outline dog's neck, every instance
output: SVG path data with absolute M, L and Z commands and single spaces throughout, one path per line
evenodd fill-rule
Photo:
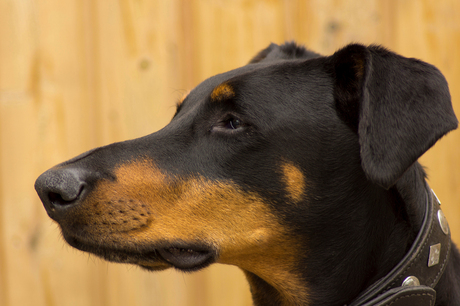
M 375 197 L 375 189 L 368 192 L 374 195 L 373 200 L 366 199 L 365 192 L 359 201 L 359 205 L 380 205 L 380 209 L 367 211 L 373 211 L 374 215 L 368 215 L 369 218 L 354 218 L 353 222 L 359 220 L 363 223 L 356 224 L 349 223 L 347 228 L 339 228 L 332 235 L 337 236 L 335 241 L 330 242 L 305 239 L 309 254 L 305 254 L 305 259 L 299 267 L 299 279 L 303 279 L 307 294 L 293 290 L 280 292 L 260 277 L 250 272 L 243 270 L 250 285 L 252 295 L 255 306 L 266 305 L 344 305 L 348 304 L 367 288 L 386 275 L 400 262 L 410 249 L 422 225 L 426 209 L 426 201 L 427 191 L 424 171 L 420 164 L 415 163 L 398 181 L 389 191 L 375 186 L 380 192 Z M 437 293 L 436 305 L 454 305 L 456 300 L 460 300 L 460 276 L 450 272 L 444 273 L 435 289 Z M 457 252 L 451 252 L 446 271 L 458 271 L 460 267 L 460 259 Z M 321 244 L 337 247 L 326 249 L 321 255 Z M 348 238 L 344 240 L 343 231 L 347 231 Z M 343 239 L 342 245 L 338 244 L 339 239 Z M 445 291 L 453 286 L 455 290 Z M 343 245 L 351 241 L 351 245 Z M 311 247 L 310 243 L 316 244 Z M 337 296 L 335 300 L 330 299 Z

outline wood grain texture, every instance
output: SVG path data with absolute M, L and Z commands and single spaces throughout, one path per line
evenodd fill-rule
M 366 1 L 352 0 L 271 0 L 261 1 L 239 0 L 128 0 L 113 1 L 69 0 L 0 0 L 0 305 L 57 305 L 61 306 L 80 305 L 251 305 L 249 290 L 242 273 L 234 267 L 216 266 L 195 274 L 185 275 L 170 271 L 149 274 L 137 268 L 107 263 L 66 246 L 56 226 L 46 215 L 33 189 L 34 180 L 42 172 L 53 165 L 94 147 L 148 134 L 167 124 L 175 110 L 175 103 L 187 91 L 209 76 L 244 65 L 255 54 L 271 42 L 281 43 L 287 40 L 295 40 L 320 53 L 329 54 L 349 42 L 381 44 L 405 56 L 419 58 L 435 65 L 444 73 L 450 85 L 455 111 L 460 112 L 460 55 L 460 0 L 370 0 Z M 427 168 L 430 183 L 441 200 L 443 209 L 450 223 L 454 240 L 460 242 L 460 132 L 456 131 L 443 139 L 421 158 Z

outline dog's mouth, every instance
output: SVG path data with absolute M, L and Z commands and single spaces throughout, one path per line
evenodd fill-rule
M 132 245 L 128 246 L 124 246 L 117 243 L 93 243 L 64 233 L 65 240 L 72 246 L 82 251 L 91 253 L 108 261 L 120 263 L 134 264 L 151 271 L 161 271 L 173 267 L 179 270 L 187 272 L 196 271 L 206 267 L 215 262 L 217 258 L 217 252 L 214 248 L 201 243 L 171 242 L 163 242 L 157 243 L 153 246 L 140 248 Z

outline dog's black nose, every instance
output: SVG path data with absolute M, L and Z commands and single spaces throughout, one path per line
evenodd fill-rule
M 87 192 L 88 185 L 85 180 L 88 176 L 87 172 L 77 168 L 57 168 L 55 169 L 50 169 L 39 176 L 35 183 L 35 188 L 47 212 L 51 218 L 56 219 L 71 207 L 79 204 Z

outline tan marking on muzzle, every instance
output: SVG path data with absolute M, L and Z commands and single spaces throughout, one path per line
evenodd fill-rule
M 295 273 L 300 244 L 292 236 L 260 196 L 255 193 L 244 192 L 232 181 L 211 181 L 200 176 L 184 179 L 167 175 L 159 170 L 151 160 L 143 159 L 122 165 L 115 170 L 116 181 L 101 181 L 84 204 L 86 207 L 78 218 L 84 219 L 89 226 L 85 228 L 86 236 L 99 243 L 123 248 L 147 245 L 168 241 L 179 241 L 212 245 L 219 252 L 218 262 L 237 266 L 260 277 L 287 296 L 302 296 L 307 299 L 307 291 L 301 283 L 300 277 Z M 296 169 L 286 165 L 287 178 L 297 180 L 301 177 Z M 300 190 L 291 186 L 292 192 L 295 198 L 300 197 Z M 293 186 L 299 183 L 288 183 Z

